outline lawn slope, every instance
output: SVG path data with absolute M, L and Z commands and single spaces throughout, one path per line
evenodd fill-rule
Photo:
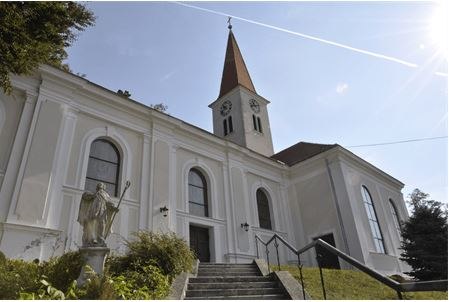
M 326 291 L 327 299 L 338 300 L 348 300 L 371 299 L 380 300 L 387 299 L 389 300 L 398 298 L 395 291 L 364 273 L 359 271 L 349 270 L 343 270 L 323 269 L 324 282 Z M 317 268 L 303 268 L 303 273 L 305 288 L 309 295 L 314 299 L 323 299 L 323 295 L 321 285 L 319 271 Z M 448 296 L 447 292 L 416 292 L 414 293 L 403 293 L 403 299 L 424 300 L 447 300 Z M 281 266 L 281 270 L 288 270 L 298 281 L 300 280 L 298 266 Z M 277 266 L 272 268 L 277 269 Z

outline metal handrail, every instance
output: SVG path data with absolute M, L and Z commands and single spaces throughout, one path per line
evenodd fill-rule
M 277 234 L 275 234 L 265 243 L 256 233 L 255 237 L 257 256 L 259 259 L 258 240 L 265 246 L 266 250 L 268 266 L 269 272 L 269 256 L 268 245 L 274 241 L 276 249 L 278 265 L 280 271 L 280 264 L 278 250 L 278 241 L 282 242 L 286 247 L 298 257 L 298 266 L 300 273 L 300 277 L 303 293 L 303 298 L 306 299 L 302 271 L 302 266 L 300 260 L 300 255 L 314 247 L 317 254 L 317 261 L 320 272 L 320 276 L 321 280 L 324 299 L 326 299 L 326 294 L 324 284 L 324 279 L 322 273 L 321 261 L 322 255 L 320 255 L 316 249 L 317 245 L 322 247 L 331 253 L 341 258 L 358 269 L 380 282 L 396 291 L 399 299 L 402 299 L 402 292 L 429 291 L 447 291 L 448 287 L 448 281 L 446 280 L 424 281 L 400 283 L 385 276 L 366 266 L 354 258 L 344 253 L 321 239 L 317 239 L 298 250 L 291 245 L 283 238 Z

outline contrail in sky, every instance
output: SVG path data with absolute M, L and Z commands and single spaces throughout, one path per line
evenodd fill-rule
M 393 57 L 353 47 L 336 42 L 293 31 L 267 24 L 244 18 L 228 14 L 221 12 L 200 7 L 176 1 L 172 2 L 174 3 L 183 6 L 207 12 L 239 20 L 254 24 L 273 29 L 298 36 L 308 39 L 320 42 L 364 54 L 383 59 L 404 65 L 408 67 L 417 68 L 418 66 L 417 64 L 413 63 Z M 435 75 L 447 77 L 447 73 L 439 72 L 435 72 Z

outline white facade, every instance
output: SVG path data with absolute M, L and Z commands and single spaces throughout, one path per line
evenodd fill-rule
M 81 243 L 81 227 L 76 221 L 81 196 L 84 190 L 91 144 L 98 138 L 104 138 L 116 146 L 120 155 L 118 191 L 122 191 L 125 181 L 130 180 L 132 185 L 125 195 L 107 244 L 118 253 L 124 249 L 123 239 L 132 239 L 132 233 L 138 230 L 173 231 L 190 242 L 189 226 L 201 226 L 209 231 L 210 262 L 249 262 L 256 254 L 254 235 L 258 234 L 266 240 L 276 232 L 299 249 L 320 235 L 332 233 L 336 247 L 371 267 L 388 274 L 402 272 L 407 268 L 398 260 L 400 239 L 389 204 L 390 199 L 394 202 L 400 219 L 407 219 L 407 213 L 401 192 L 403 184 L 339 146 L 290 166 L 268 157 L 273 153 L 267 108 L 268 101 L 240 87 L 230 93 L 242 107 L 235 113 L 234 128 L 241 132 L 244 123 L 251 125 L 249 111 L 242 97 L 257 98 L 262 107 L 262 120 L 265 127 L 262 139 L 253 137 L 251 142 L 237 144 L 116 94 L 84 79 L 48 66 L 41 66 L 33 76 L 22 77 L 12 76 L 13 95 L 0 94 L 0 250 L 10 257 L 29 259 L 44 259 L 78 247 Z M 189 213 L 189 172 L 193 167 L 204 175 L 207 184 L 208 218 Z M 361 186 L 368 188 L 373 200 L 386 251 L 382 253 L 376 252 L 367 214 L 362 199 Z M 271 223 L 271 230 L 260 227 L 256 193 L 261 188 L 268 198 Z M 219 135 L 221 119 L 216 110 L 226 95 L 212 104 L 215 134 Z M 281 262 L 296 261 L 295 257 L 281 248 Z M 312 251 L 303 259 L 306 265 L 316 265 Z M 165 206 L 169 209 L 167 217 L 159 210 Z M 240 225 L 246 222 L 251 226 L 246 232 Z M 241 139 L 249 136 L 248 131 L 239 133 Z M 270 251 L 271 262 L 276 254 Z

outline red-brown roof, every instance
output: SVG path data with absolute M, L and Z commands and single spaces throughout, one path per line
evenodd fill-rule
M 253 84 L 239 48 L 233 33 L 230 29 L 227 44 L 225 59 L 220 90 L 219 98 L 239 85 L 244 87 L 255 93 L 256 93 L 255 88 Z
M 329 150 L 339 145 L 337 144 L 318 144 L 312 143 L 300 142 L 296 144 L 275 154 L 270 157 L 277 160 L 278 160 L 288 165 L 288 166 L 292 166 L 300 162 L 310 158 L 321 153 Z

